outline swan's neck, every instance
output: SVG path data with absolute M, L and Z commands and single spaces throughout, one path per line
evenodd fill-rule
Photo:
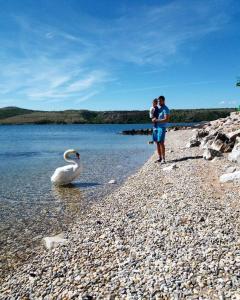
M 79 165 L 80 161 L 79 159 L 70 159 L 67 153 L 65 154 L 64 155 L 64 159 L 66 162 L 74 164 Z
M 66 158 L 65 157 L 65 161 L 69 163 L 76 164 L 78 164 L 77 160 Z

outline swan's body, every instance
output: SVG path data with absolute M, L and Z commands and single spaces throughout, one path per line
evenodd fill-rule
M 63 156 L 65 161 L 66 161 L 72 164 L 61 167 L 57 168 L 51 178 L 51 182 L 57 185 L 65 185 L 69 184 L 74 180 L 80 175 L 80 163 L 79 165 L 80 159 L 79 160 L 80 155 L 74 150 L 70 149 L 65 152 Z M 73 159 L 69 159 L 69 155 L 71 154 L 75 154 L 77 158 Z

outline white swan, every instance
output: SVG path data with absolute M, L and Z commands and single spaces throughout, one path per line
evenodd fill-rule
M 69 184 L 74 180 L 80 175 L 80 163 L 79 165 L 80 159 L 80 155 L 76 150 L 70 149 L 66 151 L 65 151 L 63 156 L 65 161 L 66 161 L 72 164 L 61 167 L 57 168 L 54 173 L 51 177 L 51 182 L 57 185 L 65 185 Z M 72 159 L 68 159 L 70 154 L 75 154 L 77 158 Z

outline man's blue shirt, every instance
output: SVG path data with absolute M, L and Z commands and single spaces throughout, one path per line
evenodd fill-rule
M 165 104 L 163 107 L 162 105 L 159 109 L 159 115 L 158 119 L 163 120 L 161 119 L 165 119 L 166 115 L 170 115 L 170 111 L 168 107 Z M 165 127 L 167 126 L 167 122 L 163 123 L 158 123 L 158 127 Z

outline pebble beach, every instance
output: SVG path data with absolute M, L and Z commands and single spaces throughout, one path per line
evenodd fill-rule
M 155 153 L 137 173 L 131 176 L 118 188 L 104 199 L 93 206 L 68 231 L 61 233 L 64 241 L 63 245 L 50 249 L 45 249 L 44 244 L 38 252 L 25 263 L 1 279 L 0 299 L 133 299 L 240 299 L 240 196 L 239 181 L 220 183 L 219 178 L 230 166 L 240 170 L 239 164 L 228 161 L 226 154 L 211 161 L 203 160 L 201 149 L 197 147 L 189 148 L 185 147 L 193 132 L 189 130 L 168 131 L 166 139 L 166 166 L 154 162 L 157 158 Z M 174 164 L 175 168 L 166 168 Z

